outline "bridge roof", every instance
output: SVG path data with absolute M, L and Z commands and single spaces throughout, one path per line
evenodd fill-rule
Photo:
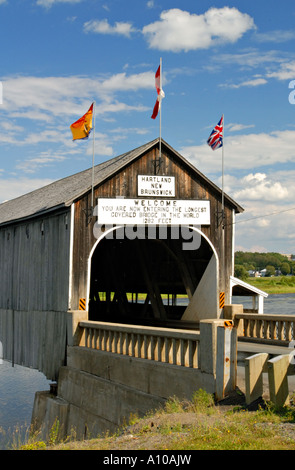
M 259 289 L 240 279 L 233 276 L 230 276 L 231 286 L 232 284 L 233 290 L 233 295 L 242 296 L 255 296 L 255 295 L 264 297 L 268 297 L 267 293 Z
M 0 204 L 0 225 L 4 225 L 30 218 L 40 216 L 48 212 L 68 207 L 75 201 L 91 190 L 92 180 L 92 168 L 83 171 L 56 181 L 48 185 L 16 198 Z M 154 147 L 158 147 L 159 143 L 159 138 L 154 140 L 128 152 L 108 160 L 94 167 L 94 186 L 97 186 L 114 174 L 118 172 L 126 166 Z M 219 194 L 222 190 L 198 170 L 187 160 L 170 146 L 162 139 L 161 142 L 162 148 L 171 152 L 189 168 L 190 172 L 195 174 L 207 185 L 213 187 Z M 233 207 L 237 213 L 243 212 L 243 208 L 232 199 L 228 195 L 224 194 L 224 200 Z

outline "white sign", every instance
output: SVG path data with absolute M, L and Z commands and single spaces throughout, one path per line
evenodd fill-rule
M 138 175 L 138 196 L 144 196 L 153 197 L 151 196 L 160 197 L 175 197 L 175 176 L 160 176 L 142 175 Z
M 109 225 L 206 225 L 210 225 L 210 201 L 206 200 L 177 200 L 155 199 L 127 199 L 99 198 L 97 202 L 97 210 L 96 214 L 98 218 L 98 224 Z

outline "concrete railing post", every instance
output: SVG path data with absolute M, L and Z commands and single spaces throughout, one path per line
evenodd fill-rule
M 200 363 L 201 371 L 207 373 L 212 374 L 215 379 L 216 385 L 216 398 L 221 399 L 230 391 L 236 389 L 237 357 L 237 330 L 233 326 L 233 321 L 220 320 L 204 320 L 200 321 Z
M 84 321 L 88 319 L 88 311 L 80 310 L 72 310 L 68 311 L 67 322 L 67 342 L 68 346 L 79 346 L 82 340 L 82 337 L 84 333 L 84 329 L 79 327 L 79 322 Z
M 237 370 L 237 329 L 233 327 L 233 323 L 229 321 L 225 321 L 223 326 L 219 326 L 217 329 L 217 347 L 216 370 L 216 398 L 221 399 L 225 397 L 228 392 L 235 390 L 236 386 Z
M 290 403 L 289 399 L 288 376 L 288 370 L 290 362 L 290 355 L 281 355 L 274 358 L 268 361 L 268 372 L 269 384 L 270 400 L 278 407 L 287 405 Z
M 234 325 L 237 329 L 237 335 L 239 336 L 243 336 L 243 320 L 240 320 L 236 318 L 237 313 L 238 314 L 243 314 L 244 308 L 242 304 L 226 304 L 228 305 L 224 305 L 223 314 L 224 319 L 233 320 L 234 324 Z
M 269 357 L 267 353 L 263 353 L 259 354 L 256 354 L 245 359 L 245 391 L 246 403 L 248 405 L 263 395 L 263 372 L 267 372 L 267 361 Z

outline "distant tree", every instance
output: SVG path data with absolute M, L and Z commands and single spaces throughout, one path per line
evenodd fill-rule
M 248 277 L 248 273 L 246 269 L 243 265 L 237 265 L 236 264 L 234 274 L 235 272 L 235 277 L 236 277 L 242 280 L 246 280 Z
M 290 264 L 291 272 L 291 274 L 295 275 L 295 263 L 293 260 Z
M 290 264 L 286 262 L 283 262 L 280 267 L 280 269 L 283 275 L 291 274 L 290 273 L 291 271 Z
M 275 268 L 280 269 L 282 263 L 288 262 L 287 257 L 279 253 L 273 253 L 245 252 L 237 251 L 235 254 L 235 265 L 242 265 L 249 270 L 249 266 L 254 266 L 254 270 L 261 270 L 271 265 Z M 295 272 L 294 268 L 292 272 Z
M 275 267 L 271 265 L 267 265 L 266 268 L 266 276 L 270 277 L 271 276 L 275 274 Z

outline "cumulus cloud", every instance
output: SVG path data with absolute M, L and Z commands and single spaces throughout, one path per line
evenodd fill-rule
M 145 26 L 142 31 L 151 48 L 162 50 L 177 52 L 200 49 L 204 49 L 224 43 L 234 43 L 243 36 L 243 34 L 255 27 L 253 19 L 247 14 L 242 13 L 235 8 L 223 7 L 225 8 L 211 8 L 203 14 L 199 15 L 190 13 L 176 8 L 164 11 L 160 14 L 160 20 Z
M 273 181 L 272 179 L 268 178 L 266 174 L 262 173 L 258 173 L 254 174 L 252 173 L 241 179 L 240 184 L 242 189 L 237 190 L 234 194 L 234 198 L 245 201 L 250 200 L 255 201 L 253 200 L 276 201 L 285 200 L 289 197 L 289 193 L 287 188 L 282 185 L 279 181 Z
M 295 136 L 295 131 L 276 131 L 269 133 L 259 133 L 243 134 L 232 136 L 228 135 L 226 138 L 226 163 L 231 170 L 242 169 L 251 169 L 264 166 L 269 166 L 278 163 L 284 163 L 295 160 L 295 150 L 294 146 Z M 200 146 L 186 146 L 181 149 L 181 153 L 192 161 L 192 163 L 204 173 L 210 173 L 212 170 L 212 164 L 215 166 L 220 159 L 220 150 L 213 151 L 205 144 Z

